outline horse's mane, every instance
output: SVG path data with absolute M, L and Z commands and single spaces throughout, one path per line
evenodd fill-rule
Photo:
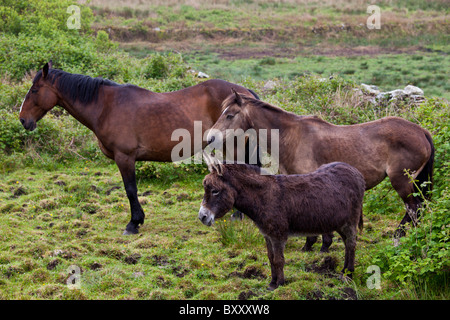
M 85 75 L 77 74 L 73 74 L 57 69 L 49 69 L 48 72 L 47 79 L 64 95 L 73 102 L 78 101 L 82 103 L 89 103 L 97 100 L 100 86 L 106 85 L 107 86 L 121 86 L 118 83 L 105 79 L 99 77 L 95 78 Z M 36 73 L 33 83 L 39 80 L 42 76 L 42 69 Z
M 250 104 L 258 108 L 262 108 L 273 111 L 281 113 L 287 112 L 286 111 L 278 107 L 265 102 L 245 94 L 240 94 L 241 97 L 243 101 L 243 104 Z M 234 99 L 236 98 L 234 94 L 233 94 L 228 97 L 224 101 L 222 105 L 222 112 L 237 100 Z

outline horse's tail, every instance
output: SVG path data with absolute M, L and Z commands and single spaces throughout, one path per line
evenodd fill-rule
M 425 136 L 431 147 L 431 153 L 429 158 L 427 162 L 423 168 L 419 173 L 416 179 L 418 180 L 417 185 L 414 185 L 415 192 L 418 192 L 417 186 L 427 201 L 431 199 L 431 193 L 433 186 L 433 174 L 434 162 L 435 150 L 432 138 L 430 134 L 426 131 Z M 422 186 L 423 183 L 429 181 L 425 186 Z

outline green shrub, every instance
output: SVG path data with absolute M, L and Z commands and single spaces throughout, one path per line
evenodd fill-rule
M 95 46 L 98 51 L 103 52 L 107 52 L 111 50 L 112 49 L 117 49 L 118 45 L 110 41 L 108 33 L 102 30 L 101 30 L 97 32 L 97 35 L 95 41 Z
M 154 54 L 147 58 L 147 62 L 144 69 L 144 74 L 145 78 L 149 79 L 151 78 L 156 79 L 179 78 L 184 77 L 186 72 L 188 69 L 183 60 L 181 55 L 169 53 L 170 54 L 165 55 L 157 53 L 158 54 Z
M 426 202 L 424 207 L 421 210 L 421 216 L 418 220 L 417 226 L 411 227 L 406 237 L 401 239 L 401 244 L 396 247 L 392 245 L 386 246 L 376 254 L 373 263 L 379 266 L 383 272 L 383 277 L 404 284 L 413 283 L 419 281 L 431 281 L 435 278 L 448 277 L 450 269 L 450 253 L 449 249 L 450 237 L 450 216 L 447 214 L 450 207 L 450 190 L 447 186 L 438 201 L 434 202 Z

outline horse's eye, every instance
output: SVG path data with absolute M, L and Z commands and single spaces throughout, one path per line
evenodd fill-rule
M 220 192 L 219 190 L 212 190 L 212 194 L 213 196 L 217 196 Z
M 226 118 L 229 120 L 230 120 L 235 117 L 234 116 L 233 114 L 228 114 Z
M 37 89 L 33 89 L 32 88 L 31 93 L 36 93 L 39 91 Z

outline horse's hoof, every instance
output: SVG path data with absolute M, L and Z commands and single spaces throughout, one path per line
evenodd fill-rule
M 137 229 L 136 231 L 132 231 L 126 230 L 123 232 L 123 235 L 133 235 L 138 234 L 138 233 Z
M 393 245 L 394 247 L 398 247 L 400 243 L 400 242 L 399 238 L 394 238 L 393 241 Z

